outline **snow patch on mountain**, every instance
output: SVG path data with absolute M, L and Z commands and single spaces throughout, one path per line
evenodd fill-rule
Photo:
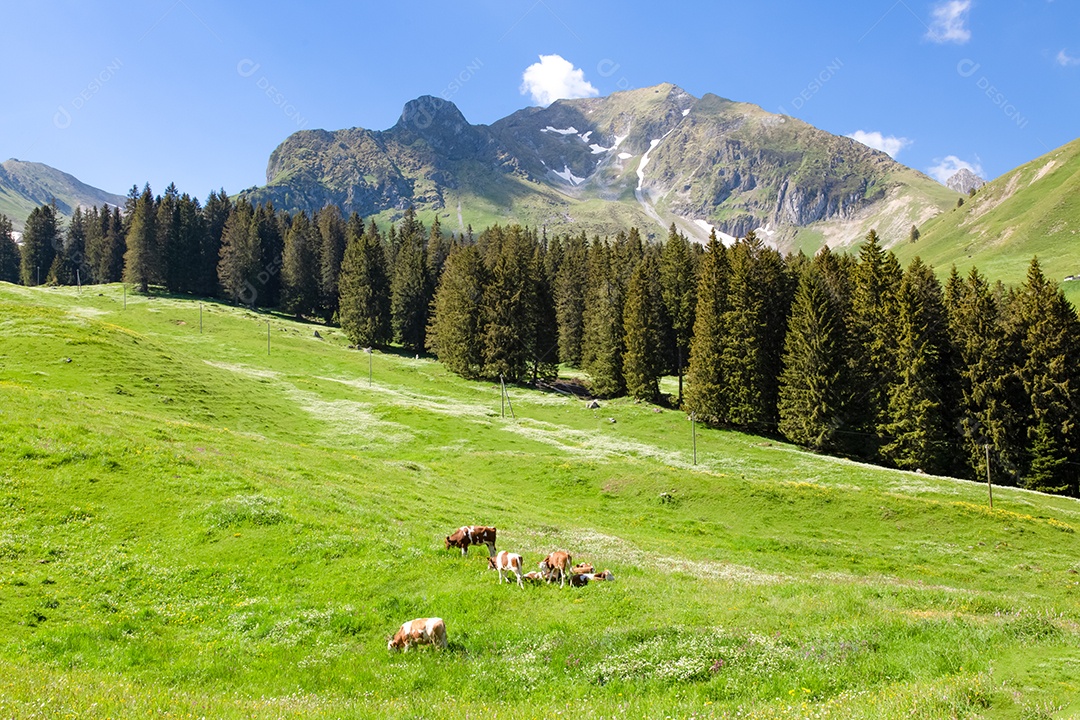
M 574 175 L 567 165 L 564 165 L 564 170 L 560 172 L 553 171 L 555 175 L 560 177 L 573 186 L 576 186 L 584 182 L 584 178 L 580 177 Z
M 549 125 L 540 131 L 542 132 L 551 132 L 556 133 L 562 135 L 574 135 L 578 134 L 578 130 L 572 126 L 568 128 L 562 129 L 555 128 Z

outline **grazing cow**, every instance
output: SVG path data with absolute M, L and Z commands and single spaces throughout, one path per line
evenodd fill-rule
M 518 554 L 500 551 L 497 555 L 488 559 L 489 569 L 494 569 L 498 571 L 500 584 L 504 581 L 503 572 L 506 571 L 506 582 L 511 582 L 510 577 L 511 572 L 516 576 L 518 585 L 523 588 L 522 563 L 522 557 Z
M 571 575 L 576 574 L 582 574 L 593 573 L 595 570 L 594 565 L 582 562 L 575 565 L 571 569 Z
M 545 580 L 543 576 L 540 572 L 534 571 L 530 571 L 532 572 L 525 573 L 523 577 L 524 581 L 533 584 L 539 584 Z
M 555 551 L 549 555 L 539 563 L 540 572 L 545 575 L 549 583 L 553 582 L 557 576 L 561 587 L 564 586 L 566 578 L 570 575 L 570 569 L 572 561 L 570 554 L 564 551 Z
M 388 650 L 408 650 L 410 646 L 428 644 L 444 649 L 447 647 L 446 630 L 444 622 L 441 618 L 418 618 L 402 624 L 399 630 L 388 640 Z
M 466 556 L 469 545 L 486 545 L 489 551 L 489 557 L 496 555 L 496 539 L 497 531 L 496 527 L 476 526 L 464 526 L 445 538 L 445 548 L 457 547 L 461 549 L 462 556 Z

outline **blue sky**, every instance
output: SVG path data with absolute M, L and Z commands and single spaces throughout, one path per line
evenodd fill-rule
M 708 92 L 793 115 L 835 134 L 854 134 L 920 171 L 943 173 L 967 163 L 990 179 L 1080 136 L 1080 2 L 1062 0 L 865 0 L 859 3 L 764 0 L 654 3 L 635 0 L 459 0 L 455 2 L 224 3 L 207 0 L 147 0 L 137 3 L 39 0 L 7 5 L 0 31 L 4 50 L 0 80 L 0 156 L 45 162 L 114 193 L 148 181 L 158 193 L 170 182 L 201 198 L 220 186 L 231 192 L 263 183 L 269 154 L 287 135 L 299 129 L 388 128 L 395 123 L 405 102 L 422 94 L 443 95 L 458 105 L 470 123 L 486 123 L 559 94 L 587 95 L 673 82 L 698 97 Z

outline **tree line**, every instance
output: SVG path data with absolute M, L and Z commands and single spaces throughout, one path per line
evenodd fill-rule
M 0 279 L 29 285 L 125 281 L 147 293 L 152 286 L 337 322 L 357 347 L 399 345 L 410 352 L 433 352 L 448 369 L 467 378 L 520 382 L 554 378 L 561 363 L 586 372 L 593 395 L 672 403 L 706 423 L 785 438 L 810 449 L 906 469 L 978 479 L 990 472 L 995 482 L 1077 496 L 1080 445 L 1074 394 L 1080 380 L 1076 356 L 1080 328 L 1074 308 L 1033 259 L 1025 282 L 1016 288 L 990 282 L 975 269 L 963 278 L 954 270 L 944 283 L 917 257 L 904 269 L 872 230 L 855 256 L 823 249 L 814 256 L 782 255 L 751 233 L 726 247 L 713 236 L 703 248 L 671 228 L 663 243 L 644 242 L 634 227 L 613 237 L 555 236 L 515 225 L 446 235 L 436 219 L 426 228 L 411 209 L 385 229 L 329 206 L 309 216 L 212 193 L 204 204 L 171 186 L 161 196 L 133 187 L 124 208 L 79 209 L 63 229 L 52 206 L 37 207 L 27 220 L 21 249 L 11 239 L 11 223 L 0 215 Z M 667 374 L 679 377 L 677 397 L 662 397 L 658 381 Z

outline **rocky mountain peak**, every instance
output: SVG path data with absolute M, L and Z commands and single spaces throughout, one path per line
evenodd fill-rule
M 986 184 L 986 181 L 981 178 L 967 168 L 962 168 L 946 180 L 946 186 L 954 191 L 965 195 L 971 192 L 971 190 L 976 190 Z

